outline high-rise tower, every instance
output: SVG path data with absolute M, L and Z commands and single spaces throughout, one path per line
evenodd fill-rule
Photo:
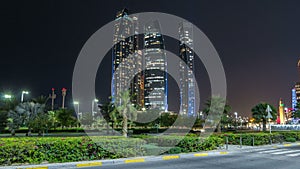
M 180 79 L 180 113 L 182 114 L 186 114 L 190 116 L 194 116 L 196 114 L 195 111 L 195 83 L 193 74 L 194 70 L 194 62 L 193 41 L 193 33 L 192 24 L 188 22 L 183 22 L 179 24 L 179 38 L 180 42 L 179 47 L 179 57 L 181 58 L 182 62 L 179 63 Z
M 141 95 L 141 80 L 142 74 L 140 73 L 142 68 L 142 56 L 140 51 L 138 51 L 138 19 L 136 16 L 130 17 L 128 15 L 128 10 L 125 8 L 117 13 L 115 21 L 114 29 L 113 44 L 114 44 L 112 52 L 112 86 L 111 90 L 113 103 L 118 95 L 119 96 L 122 91 L 129 90 L 132 97 L 132 103 L 136 104 L 140 104 L 142 97 L 136 97 Z M 131 57 L 128 56 L 131 55 Z
M 168 90 L 167 83 L 168 85 L 167 76 L 167 66 L 164 42 L 164 40 L 160 30 L 160 23 L 156 20 L 147 23 L 144 27 L 145 31 L 144 40 L 144 51 L 145 62 L 144 60 L 145 68 L 144 80 L 145 102 L 145 109 L 157 109 L 163 111 L 168 111 L 167 100 Z

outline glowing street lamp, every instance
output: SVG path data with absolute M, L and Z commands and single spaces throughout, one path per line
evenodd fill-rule
M 79 123 L 79 112 L 80 114 L 79 109 L 79 102 L 78 101 L 74 101 L 73 104 L 76 105 L 77 105 L 77 114 L 76 112 L 77 116 L 77 120 Z M 79 127 L 79 124 L 77 124 L 77 127 Z
M 78 101 L 74 101 L 73 104 L 76 105 L 77 105 L 77 111 L 79 114 L 79 102 Z
M 94 111 L 94 107 L 95 107 L 94 103 L 96 103 L 100 100 L 97 99 L 94 99 L 92 102 L 92 115 L 94 120 L 94 114 L 97 112 Z
M 5 99 L 11 99 L 12 97 L 12 95 L 6 94 L 4 96 Z
M 99 100 L 98 99 L 94 99 L 92 102 L 92 113 L 94 113 L 94 106 L 95 108 L 94 103 L 97 103 Z
M 21 104 L 24 100 L 24 94 L 29 94 L 29 92 L 27 91 L 22 91 L 21 98 Z
M 79 106 L 79 102 L 78 101 L 74 101 L 73 104 L 76 105 L 77 105 L 77 117 L 79 120 L 79 112 L 80 114 L 79 110 L 80 112 Z

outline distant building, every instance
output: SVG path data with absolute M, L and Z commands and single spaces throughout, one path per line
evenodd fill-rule
M 195 87 L 194 74 L 193 76 L 194 70 L 194 61 L 193 40 L 193 33 L 192 24 L 188 22 L 183 22 L 179 24 L 179 56 L 183 62 L 180 62 L 179 66 L 180 76 L 180 114 L 186 114 L 190 116 L 192 116 L 196 115 L 195 104 Z
M 121 92 L 129 89 L 132 97 L 132 103 L 141 105 L 143 102 L 143 92 L 141 87 L 143 82 L 142 79 L 142 73 L 141 73 L 143 61 L 141 51 L 138 51 L 138 29 L 138 19 L 136 16 L 132 17 L 128 17 L 128 11 L 126 8 L 116 13 L 114 29 L 113 43 L 114 45 L 112 51 L 112 86 L 111 90 L 112 100 L 114 103 L 116 98 Z M 128 58 L 130 54 L 134 56 L 129 58 Z M 133 34 L 135 36 L 129 36 Z
M 293 107 L 294 109 L 297 104 L 298 103 L 300 102 L 300 82 L 297 82 L 292 90 L 292 109 Z
M 149 22 L 144 25 L 145 32 L 144 39 L 144 47 L 145 69 L 144 78 L 145 106 L 146 109 L 158 109 L 162 111 L 167 111 L 168 109 L 167 101 L 168 91 L 167 67 L 167 66 L 164 42 L 164 39 L 161 33 L 160 29 L 160 25 L 158 21 L 154 20 Z

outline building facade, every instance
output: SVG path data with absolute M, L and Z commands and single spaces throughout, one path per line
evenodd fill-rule
M 167 65 L 165 51 L 164 40 L 160 30 L 160 23 L 156 20 L 148 22 L 144 26 L 144 59 L 145 57 L 144 64 L 145 68 L 144 79 L 144 96 L 145 102 L 144 104 L 146 109 L 157 109 L 163 111 L 167 111 L 168 109 L 167 99 L 168 93 Z
M 123 9 L 116 14 L 114 29 L 113 43 L 112 56 L 112 85 L 111 89 L 112 101 L 115 102 L 121 92 L 126 90 L 130 90 L 132 103 L 140 105 L 143 99 L 141 84 L 142 84 L 142 74 L 141 70 L 143 61 L 141 51 L 138 50 L 139 40 L 138 34 L 139 28 L 138 23 L 138 19 L 136 16 L 130 17 L 127 9 Z
M 195 81 L 193 73 L 194 73 L 194 61 L 193 40 L 193 33 L 192 24 L 188 22 L 183 22 L 179 24 L 179 56 L 183 62 L 179 62 L 180 80 L 180 114 L 182 114 L 192 116 L 196 115 L 195 104 Z

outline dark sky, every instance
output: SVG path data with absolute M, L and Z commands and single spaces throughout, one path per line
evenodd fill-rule
M 148 12 L 152 11 L 168 13 L 179 16 L 188 20 L 196 25 L 207 35 L 220 55 L 226 73 L 228 89 L 228 102 L 232 106 L 232 110 L 242 114 L 249 114 L 252 107 L 260 101 L 266 101 L 277 107 L 279 98 L 283 98 L 286 105 L 290 107 L 291 88 L 295 82 L 299 80 L 296 64 L 300 54 L 300 24 L 299 20 L 300 14 L 300 1 L 294 0 L 225 0 L 205 0 L 175 0 L 169 1 L 153 0 L 149 1 L 131 0 L 111 0 L 107 1 L 93 0 L 73 0 L 55 1 L 49 0 L 15 1 L 2 1 L 0 5 L 0 39 L 1 44 L 0 79 L 0 87 L 2 92 L 12 91 L 17 95 L 23 88 L 31 91 L 30 97 L 35 97 L 42 94 L 48 95 L 52 87 L 59 89 L 66 87 L 70 92 L 72 84 L 72 73 L 76 59 L 83 45 L 92 34 L 107 23 L 113 20 L 116 12 L 124 7 L 128 8 L 133 12 Z M 111 72 L 104 66 L 100 66 L 97 81 L 97 95 L 102 102 L 109 93 L 109 76 L 103 72 Z M 199 63 L 196 73 L 197 79 L 201 87 L 200 94 L 204 93 L 201 98 L 203 103 L 209 90 L 209 82 L 205 76 L 206 72 Z M 69 92 L 68 104 L 73 103 Z M 172 50 L 172 46 L 166 44 L 166 48 Z M 170 109 L 174 108 L 178 105 L 172 105 Z M 171 105 L 177 101 L 170 101 Z M 108 63 L 110 58 L 105 58 Z

